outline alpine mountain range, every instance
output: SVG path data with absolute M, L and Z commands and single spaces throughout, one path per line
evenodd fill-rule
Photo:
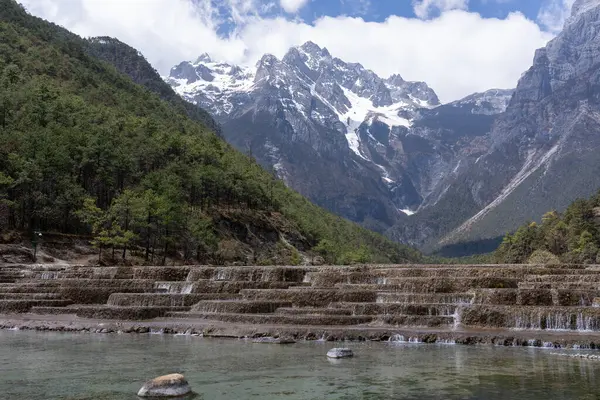
M 401 242 L 429 250 L 452 244 L 497 238 L 551 209 L 563 209 L 576 198 L 588 196 L 600 188 L 600 32 L 600 0 L 577 0 L 562 32 L 535 54 L 532 67 L 524 73 L 514 89 L 493 89 L 442 105 L 434 91 L 426 83 L 405 81 L 400 74 L 384 78 L 356 63 L 345 62 L 311 41 L 290 49 L 281 60 L 267 53 L 252 68 L 215 61 L 207 54 L 173 67 L 165 81 L 182 97 L 209 112 L 221 126 L 224 138 L 237 148 L 250 154 L 287 184 L 320 206 Z

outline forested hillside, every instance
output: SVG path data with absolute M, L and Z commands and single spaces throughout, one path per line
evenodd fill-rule
M 496 252 L 496 261 L 503 263 L 547 263 L 560 262 L 594 264 L 600 262 L 600 191 L 594 196 L 588 200 L 582 199 L 574 201 L 563 214 L 552 210 L 544 215 L 540 224 L 533 222 L 528 223 L 522 226 L 513 234 L 506 235 L 500 247 Z
M 91 234 L 96 245 L 113 257 L 127 257 L 131 248 L 141 257 L 155 261 L 171 256 L 200 262 L 301 263 L 300 252 L 323 256 L 326 261 L 338 263 L 416 261 L 420 256 L 416 251 L 393 243 L 315 206 L 258 166 L 254 160 L 234 150 L 190 113 L 190 108 L 162 94 L 158 95 L 135 83 L 126 74 L 126 63 L 119 69 L 95 57 L 102 52 L 90 51 L 90 43 L 59 27 L 29 15 L 14 0 L 0 0 L 0 195 L 4 224 L 0 230 L 38 230 L 77 234 Z

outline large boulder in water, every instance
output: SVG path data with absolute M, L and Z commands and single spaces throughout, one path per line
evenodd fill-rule
M 153 379 L 145 383 L 143 387 L 139 391 L 137 395 L 141 397 L 152 397 L 156 398 L 175 397 L 183 396 L 189 394 L 192 390 L 184 376 L 180 374 L 172 374 L 168 375 L 162 376 Z
M 330 350 L 329 350 L 327 354 L 327 357 L 336 359 L 343 358 L 353 357 L 353 353 L 351 349 L 347 348 L 334 348 Z

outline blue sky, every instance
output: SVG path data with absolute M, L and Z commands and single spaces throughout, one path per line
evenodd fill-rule
M 415 16 L 410 0 L 375 0 L 368 2 L 357 0 L 317 0 L 309 2 L 300 12 L 300 16 L 309 21 L 324 15 L 335 16 L 341 14 L 345 14 L 355 16 L 359 16 L 368 21 L 383 22 L 389 15 L 394 15 L 403 16 L 411 18 Z M 469 10 L 478 13 L 484 17 L 495 18 L 504 18 L 511 12 L 521 12 L 531 19 L 536 19 L 539 11 L 542 5 L 542 0 L 509 0 L 500 2 L 491 0 L 472 0 L 469 5 Z
M 215 59 L 235 64 L 253 66 L 266 52 L 281 58 L 291 47 L 300 45 L 309 40 L 329 49 L 331 54 L 348 62 L 359 62 L 383 77 L 398 73 L 408 80 L 424 81 L 430 85 L 444 102 L 455 100 L 475 92 L 495 88 L 515 88 L 520 77 L 531 65 L 535 50 L 543 46 L 559 32 L 574 0 L 19 0 L 31 13 L 61 25 L 84 37 L 106 35 L 115 37 L 140 50 L 160 73 L 167 75 L 171 67 L 185 60 L 194 60 L 202 53 L 208 53 Z
M 281 16 L 299 18 L 308 23 L 313 23 L 324 16 L 336 17 L 342 15 L 361 18 L 368 22 L 382 22 L 391 16 L 400 16 L 408 18 L 417 18 L 412 0 L 306 0 L 305 4 L 292 16 L 271 0 L 260 0 L 259 2 L 266 11 L 261 15 L 272 17 Z M 510 13 L 519 12 L 531 20 L 538 22 L 538 17 L 540 10 L 553 3 L 558 4 L 556 0 L 466 0 L 468 12 L 475 12 L 485 18 L 494 18 L 505 19 Z M 236 24 L 224 23 L 220 30 L 221 34 L 226 34 Z M 429 18 L 434 18 L 440 15 L 441 11 L 433 9 Z M 213 0 L 215 4 L 223 3 L 218 0 Z M 226 10 L 222 11 L 227 14 Z

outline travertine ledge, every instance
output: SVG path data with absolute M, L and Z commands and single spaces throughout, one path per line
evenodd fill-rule
M 253 337 L 285 335 L 296 340 L 402 340 L 429 343 L 481 343 L 554 347 L 580 346 L 595 348 L 600 341 L 600 267 L 575 265 L 471 265 L 467 266 L 431 265 L 279 266 L 195 266 L 95 267 L 71 265 L 0 265 L 0 321 L 6 328 L 103 332 L 156 332 L 233 337 Z

